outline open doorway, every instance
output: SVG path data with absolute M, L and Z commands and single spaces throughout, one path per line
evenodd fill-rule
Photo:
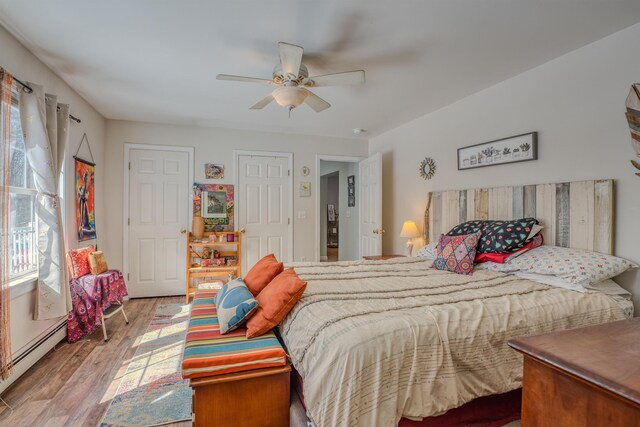
M 319 255 L 319 261 L 346 261 L 359 259 L 359 216 L 357 187 L 358 177 L 358 161 L 319 160 L 319 220 L 320 224 Z

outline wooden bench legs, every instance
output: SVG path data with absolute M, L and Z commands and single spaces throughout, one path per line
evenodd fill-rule
M 202 378 L 192 379 L 189 383 L 193 390 L 193 409 L 194 415 L 193 422 L 195 427 L 289 427 L 290 377 L 291 366 L 286 366 L 262 369 Z

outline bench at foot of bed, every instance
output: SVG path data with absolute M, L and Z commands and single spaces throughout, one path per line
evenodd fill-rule
M 289 427 L 290 375 L 291 367 L 287 361 L 286 353 L 272 331 L 255 339 L 246 339 L 246 329 L 239 329 L 224 335 L 220 335 L 214 301 L 216 290 L 207 290 L 196 293 L 192 305 L 182 364 L 182 376 L 189 379 L 193 392 L 193 423 L 195 427 Z

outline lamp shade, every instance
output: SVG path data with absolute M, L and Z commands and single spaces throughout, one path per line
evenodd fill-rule
M 415 222 L 410 220 L 404 222 L 400 235 L 400 237 L 408 238 L 412 238 L 419 237 L 420 235 L 419 231 Z

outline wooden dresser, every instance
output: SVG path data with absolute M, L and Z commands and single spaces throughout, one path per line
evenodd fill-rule
M 511 347 L 524 354 L 522 417 L 522 426 L 561 426 L 565 427 L 580 426 L 640 426 L 640 317 L 607 324 L 515 339 L 508 342 Z

